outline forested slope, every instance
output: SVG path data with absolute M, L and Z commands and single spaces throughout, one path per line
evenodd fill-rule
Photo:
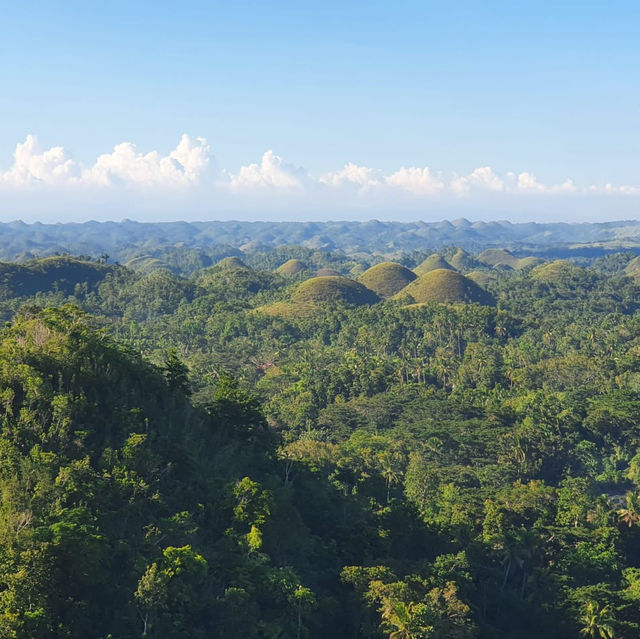
M 353 291 L 357 270 L 377 260 L 330 253 L 301 255 L 307 270 L 276 272 L 297 250 L 282 248 L 260 255 L 260 264 L 228 260 L 182 277 L 162 268 L 143 272 L 85 261 L 64 271 L 65 286 L 44 276 L 35 290 L 13 285 L 4 291 L 0 309 L 7 324 L 0 334 L 0 637 L 351 637 L 568 639 L 583 635 L 634 639 L 640 632 L 640 295 L 630 253 L 614 254 L 585 266 L 558 261 L 507 268 L 449 249 L 460 269 L 480 273 L 492 305 L 457 300 L 416 304 L 399 294 L 393 299 L 328 295 L 301 300 L 296 294 L 321 265 L 343 273 L 338 282 Z M 415 268 L 426 256 L 410 254 L 398 261 Z M 34 262 L 28 268 L 39 273 L 47 265 Z

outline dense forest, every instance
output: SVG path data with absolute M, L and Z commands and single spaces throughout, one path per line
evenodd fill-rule
M 636 638 L 640 635 L 640 262 L 633 252 L 585 255 L 573 261 L 495 247 L 474 253 L 452 245 L 432 251 L 345 252 L 309 246 L 247 247 L 217 254 L 183 246 L 117 263 L 104 252 L 93 257 L 58 255 L 0 263 L 0 477 L 0 638 L 163 638 L 509 639 Z

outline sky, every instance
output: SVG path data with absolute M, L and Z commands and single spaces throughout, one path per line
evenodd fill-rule
M 164 1 L 90 2 L 73 0 L 3 3 L 0 25 L 0 220 L 55 221 L 132 218 L 142 220 L 195 219 L 427 219 L 596 220 L 638 218 L 640 207 L 640 3 L 615 1 L 402 1 Z

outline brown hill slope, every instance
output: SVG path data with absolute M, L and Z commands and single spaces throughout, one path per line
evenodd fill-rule
M 400 298 L 408 295 L 417 303 L 439 302 L 444 303 L 476 303 L 484 305 L 494 305 L 495 301 L 491 295 L 472 280 L 454 271 L 446 269 L 440 269 L 426 273 L 410 284 L 394 297 Z
M 336 302 L 342 302 L 355 305 L 373 304 L 379 301 L 378 295 L 359 282 L 342 276 L 323 276 L 312 278 L 301 283 L 295 290 L 291 298 L 292 303 L 314 303 L 318 304 Z
M 417 278 L 415 273 L 400 264 L 392 262 L 384 262 L 371 267 L 359 276 L 358 281 L 377 294 L 382 297 L 391 297 Z
M 419 276 L 423 275 L 428 272 L 439 269 L 445 269 L 454 270 L 450 264 L 439 255 L 434 253 L 428 257 L 419 265 L 413 271 Z

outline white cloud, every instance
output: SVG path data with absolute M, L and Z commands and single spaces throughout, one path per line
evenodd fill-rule
M 640 187 L 638 186 L 623 185 L 617 186 L 608 183 L 603 186 L 591 185 L 585 189 L 588 193 L 595 194 L 619 195 L 632 196 L 640 195 Z
M 170 157 L 176 160 L 184 169 L 186 175 L 195 180 L 201 173 L 205 171 L 210 162 L 210 148 L 205 138 L 203 137 L 192 138 L 186 134 L 183 134 L 177 148 L 170 152 Z
M 566 194 L 583 193 L 588 190 L 577 186 L 572 179 L 568 179 L 559 184 L 554 184 L 550 185 L 539 182 L 535 175 L 529 172 L 522 172 L 516 175 L 514 172 L 507 172 L 503 182 L 505 192 L 518 195 L 553 194 Z
M 336 188 L 339 188 L 345 185 L 349 185 L 364 188 L 374 187 L 380 184 L 378 177 L 379 172 L 371 168 L 357 165 L 353 163 L 348 163 L 339 171 L 327 173 L 319 178 L 320 183 Z
M 144 154 L 139 152 L 134 144 L 127 142 L 116 145 L 111 153 L 100 155 L 92 166 L 84 167 L 70 158 L 63 147 L 57 146 L 44 151 L 39 148 L 35 136 L 29 134 L 24 143 L 19 143 L 16 148 L 13 166 L 5 172 L 0 174 L 0 183 L 11 187 L 39 184 L 54 187 L 131 185 L 140 187 L 153 186 L 175 187 L 196 184 L 209 164 L 209 147 L 204 138 L 191 138 L 185 133 L 175 149 L 163 157 L 157 150 Z
M 11 186 L 24 186 L 32 184 L 42 184 L 47 185 L 66 184 L 76 181 L 79 170 L 75 162 L 68 157 L 63 147 L 53 147 L 45 151 L 41 151 L 38 145 L 36 137 L 32 135 L 27 135 L 25 142 L 17 144 L 14 154 L 14 165 L 7 171 L 0 174 L 0 184 L 5 184 Z
M 12 166 L 0 174 L 0 192 L 6 205 L 12 191 L 26 203 L 25 194 L 51 190 L 79 198 L 80 192 L 90 206 L 98 193 L 106 201 L 115 193 L 119 193 L 122 201 L 157 203 L 180 202 L 198 203 L 206 211 L 216 206 L 265 208 L 268 200 L 300 209 L 342 210 L 352 204 L 360 208 L 390 207 L 402 197 L 402 206 L 421 207 L 431 202 L 443 203 L 447 200 L 463 207 L 467 203 L 498 203 L 500 198 L 511 207 L 515 197 L 524 204 L 549 197 L 567 198 L 575 196 L 625 197 L 640 196 L 640 186 L 607 184 L 580 186 L 570 179 L 556 184 L 546 184 L 527 171 L 499 173 L 489 166 L 480 166 L 466 175 L 444 174 L 425 167 L 406 167 L 385 173 L 375 168 L 348 163 L 338 170 L 314 178 L 303 168 L 288 163 L 272 151 L 266 151 L 259 162 L 242 166 L 236 171 L 213 171 L 210 146 L 203 137 L 191 137 L 184 134 L 174 149 L 165 154 L 156 150 L 142 151 L 131 142 L 123 142 L 87 165 L 75 161 L 61 145 L 42 150 L 32 134 L 16 146 Z M 156 200 L 149 194 L 148 187 L 159 194 Z M 138 191 L 137 200 L 131 195 Z
M 116 145 L 112 153 L 99 156 L 94 165 L 84 171 L 82 176 L 85 183 L 106 186 L 115 184 L 176 187 L 189 185 L 197 183 L 201 174 L 205 171 L 209 162 L 209 147 L 205 139 L 200 137 L 193 139 L 184 133 L 177 147 L 164 157 L 155 150 L 145 154 L 139 152 L 134 144 L 127 142 Z
M 433 174 L 428 167 L 422 168 L 410 167 L 412 168 L 402 168 L 391 175 L 386 177 L 385 181 L 390 186 L 398 189 L 407 191 L 416 195 L 431 195 L 442 191 L 445 187 L 445 183 L 439 174 Z
M 229 174 L 229 185 L 231 190 L 235 192 L 246 190 L 261 189 L 267 188 L 271 189 L 298 190 L 302 189 L 309 178 L 304 170 L 286 163 L 269 149 L 262 157 L 260 164 L 255 163 L 247 166 L 242 166 L 237 174 Z
M 458 177 L 453 179 L 450 184 L 450 188 L 456 193 L 461 194 L 465 194 L 475 188 L 496 192 L 503 191 L 505 187 L 504 181 L 495 173 L 491 167 L 487 166 L 475 169 L 468 176 Z
M 576 185 L 573 180 L 567 179 L 566 181 L 560 184 L 552 186 L 551 189 L 553 192 L 560 193 L 577 193 L 580 189 Z
M 619 187 L 618 186 L 618 191 L 623 194 L 626 195 L 640 195 L 640 187 L 634 186 L 623 185 Z
M 521 172 L 517 177 L 517 190 L 527 192 L 543 192 L 547 190 L 547 187 L 544 185 L 539 183 L 534 175 L 530 173 L 526 172 Z

